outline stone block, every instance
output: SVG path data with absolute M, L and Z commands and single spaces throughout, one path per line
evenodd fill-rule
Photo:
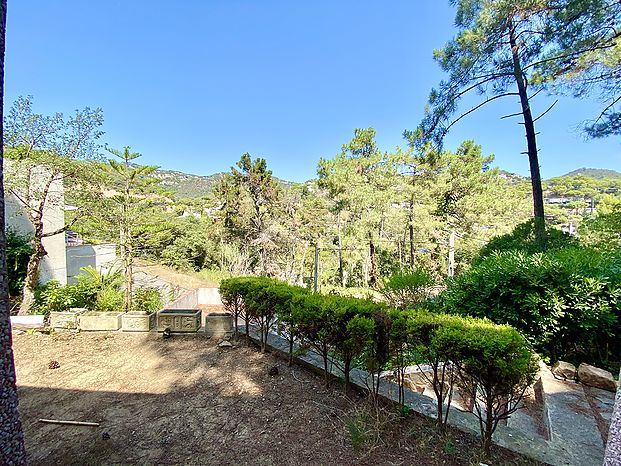
M 233 329 L 233 316 L 228 313 L 213 313 L 205 316 L 205 333 L 210 337 L 214 337 L 221 338 L 231 333 Z
M 617 385 L 611 373 L 605 370 L 583 363 L 578 368 L 578 377 L 579 381 L 586 385 L 597 388 L 614 392 L 617 390 Z
M 85 331 L 115 331 L 120 329 L 122 321 L 121 320 L 122 313 L 118 312 L 100 312 L 93 311 L 89 312 L 83 313 L 78 318 L 80 330 Z
M 576 378 L 576 368 L 573 364 L 563 361 L 558 361 L 552 368 L 552 372 L 556 378 L 559 378 L 565 380 L 569 380 L 574 381 Z
M 170 328 L 171 332 L 175 333 L 180 332 L 197 332 L 201 324 L 201 313 L 200 309 L 165 309 L 161 311 L 158 311 L 156 319 L 157 323 L 157 330 L 162 332 L 166 328 Z
M 87 310 L 83 308 L 72 308 L 67 311 L 54 312 L 50 312 L 50 318 L 49 325 L 54 328 L 74 329 L 78 327 L 78 317 Z
M 10 316 L 11 326 L 14 328 L 35 328 L 44 326 L 44 320 L 45 316 L 41 314 L 39 315 Z
M 148 332 L 154 327 L 155 319 L 155 314 L 150 314 L 143 311 L 130 311 L 122 315 L 122 331 L 127 332 Z

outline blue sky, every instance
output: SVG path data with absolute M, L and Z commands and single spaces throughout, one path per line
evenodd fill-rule
M 375 127 L 380 147 L 386 151 L 403 144 L 402 131 L 418 126 L 430 89 L 444 76 L 432 57 L 432 50 L 442 46 L 453 34 L 453 10 L 446 2 L 400 1 L 380 2 L 356 1 L 299 1 L 181 0 L 177 2 L 92 0 L 21 0 L 9 2 L 7 33 L 5 100 L 7 107 L 20 95 L 33 95 L 37 113 L 67 112 L 87 106 L 103 108 L 105 119 L 103 142 L 117 149 L 126 145 L 143 154 L 142 162 L 182 171 L 205 175 L 230 169 L 244 151 L 266 159 L 275 176 L 298 182 L 315 176 L 318 158 L 334 156 L 351 138 L 355 127 Z M 577 128 L 582 121 L 597 114 L 598 103 L 565 98 L 538 123 L 541 171 L 545 179 L 584 166 L 621 170 L 620 138 L 586 142 Z M 463 139 L 473 139 L 496 157 L 496 166 L 527 176 L 528 172 L 523 131 L 517 120 L 500 120 L 500 116 L 517 111 L 517 101 L 506 100 L 468 118 L 454 128 L 447 139 L 447 148 L 454 149 Z M 535 111 L 545 111 L 550 99 L 541 96 L 534 103 Z

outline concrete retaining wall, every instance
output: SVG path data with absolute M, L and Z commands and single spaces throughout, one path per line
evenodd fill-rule
M 213 287 L 211 288 L 200 288 L 192 290 L 183 295 L 167 306 L 170 309 L 191 309 L 202 305 L 211 306 L 221 306 L 222 304 L 218 288 Z
M 196 291 L 198 292 L 197 297 L 197 304 L 202 305 L 222 305 L 222 303 L 218 288 L 213 287 L 211 288 L 200 288 Z

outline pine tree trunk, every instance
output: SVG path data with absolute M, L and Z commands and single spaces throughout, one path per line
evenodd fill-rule
M 125 277 L 124 309 L 125 312 L 130 312 L 132 305 L 133 279 L 133 257 L 131 247 L 126 248 L 126 261 L 124 273 Z
M 24 284 L 22 291 L 22 299 L 18 313 L 18 315 L 27 315 L 34 302 L 34 294 L 38 283 L 40 263 L 45 255 L 47 254 L 42 243 L 43 228 L 42 223 L 38 223 L 35 227 L 32 248 L 33 246 L 33 251 L 29 259 Z
M 509 39 L 511 47 L 514 71 L 514 75 L 518 89 L 522 111 L 527 142 L 527 152 L 529 160 L 530 171 L 533 196 L 533 213 L 535 222 L 536 241 L 545 246 L 545 221 L 543 197 L 536 139 L 536 133 L 527 90 L 527 83 L 524 76 L 520 61 L 519 53 L 520 51 L 516 39 L 513 23 L 509 20 Z
M 12 346 L 12 338 L 9 314 L 8 297 L 8 282 L 6 260 L 6 248 L 3 171 L 3 150 L 4 144 L 2 124 L 0 127 L 0 464 L 25 465 L 26 461 L 23 432 L 18 410 L 18 401 L 15 370 Z M 0 0 L 0 122 L 3 121 L 4 77 L 4 67 L 7 0 Z
M 370 286 L 376 286 L 379 281 L 379 274 L 377 264 L 376 250 L 375 245 L 372 238 L 372 236 L 369 232 L 369 246 L 370 268 Z

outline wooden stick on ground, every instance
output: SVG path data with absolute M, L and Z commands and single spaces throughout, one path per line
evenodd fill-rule
M 39 419 L 39 422 L 54 424 L 70 425 L 91 426 L 95 427 L 99 427 L 100 424 L 95 422 L 87 422 L 67 420 L 42 419 Z

